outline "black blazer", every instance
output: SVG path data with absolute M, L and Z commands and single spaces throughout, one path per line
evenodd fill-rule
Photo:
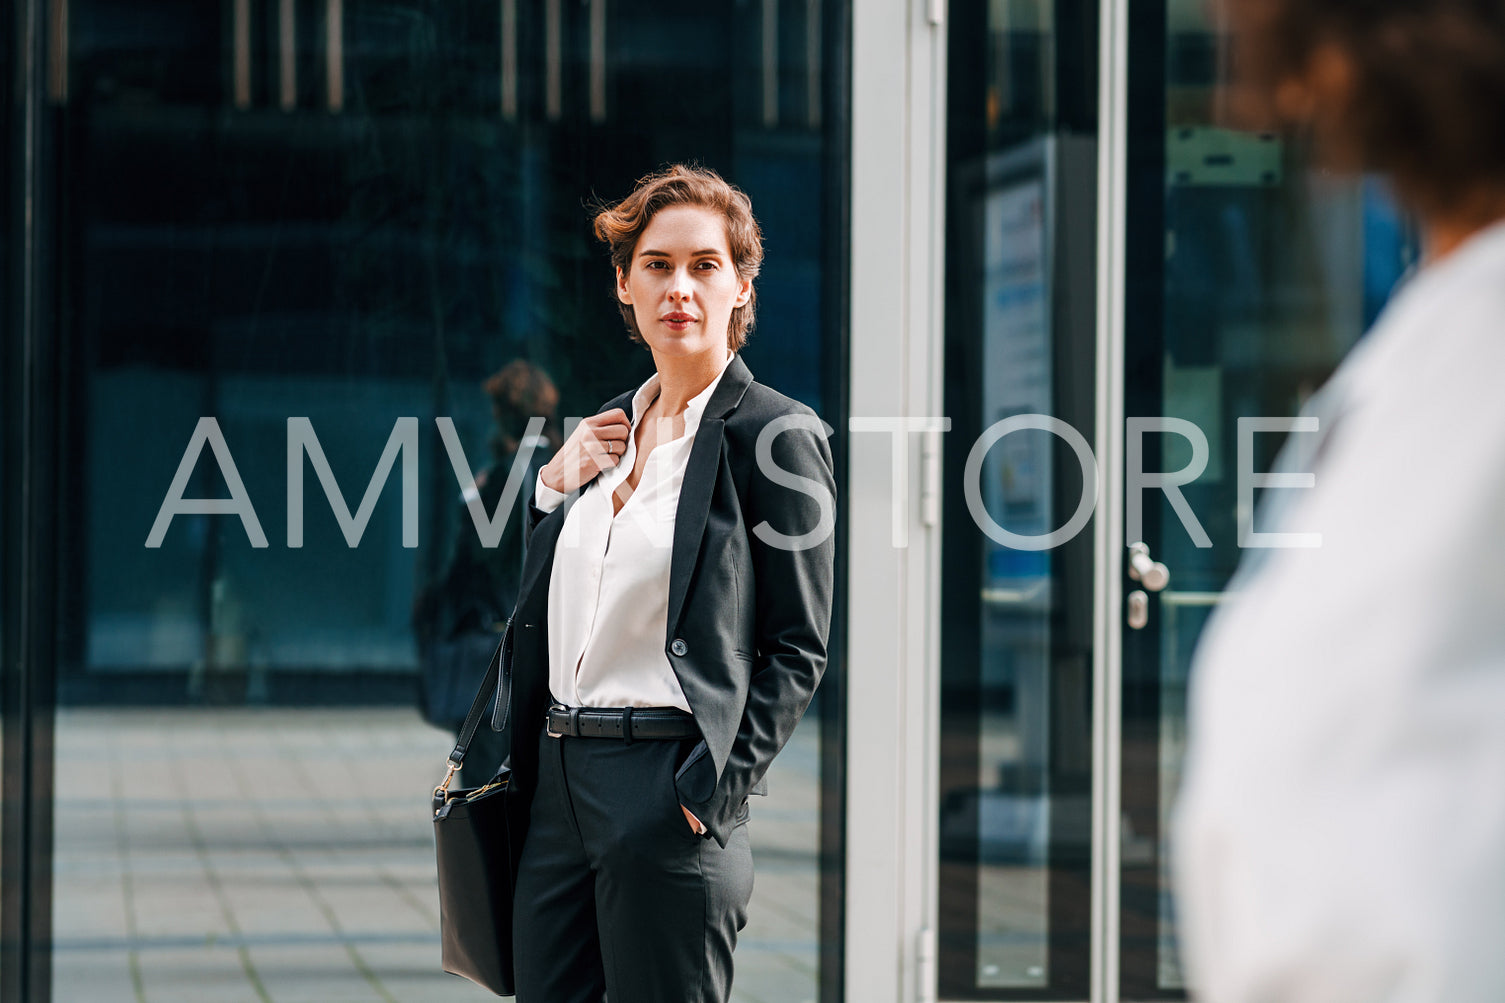
M 759 384 L 739 356 L 732 358 L 705 409 L 689 457 L 676 513 L 664 648 L 704 738 L 683 764 L 674 779 L 681 801 L 706 825 L 709 835 L 725 846 L 746 795 L 767 792 L 762 778 L 810 702 L 825 665 L 833 597 L 835 480 L 825 429 L 810 408 Z M 520 843 L 537 774 L 537 747 L 549 701 L 548 596 L 555 546 L 567 511 L 579 497 L 579 489 L 549 514 L 528 504 L 528 546 L 513 627 L 510 725 L 514 792 L 507 798 L 516 846 Z M 771 530 L 786 537 L 806 535 L 820 538 L 798 549 L 767 542 Z M 781 417 L 764 446 L 768 461 L 760 471 L 757 456 L 759 433 Z M 606 403 L 598 413 L 620 407 L 629 412 L 634 389 Z

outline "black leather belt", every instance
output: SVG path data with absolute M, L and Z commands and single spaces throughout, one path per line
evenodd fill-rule
M 551 737 L 609 738 L 626 741 L 643 740 L 670 740 L 700 737 L 700 731 L 692 715 L 676 708 L 580 708 L 555 704 L 549 708 L 546 720 L 546 732 Z

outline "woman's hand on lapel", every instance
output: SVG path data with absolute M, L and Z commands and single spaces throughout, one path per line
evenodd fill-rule
M 619 463 L 624 455 L 631 428 L 630 420 L 623 409 L 618 408 L 583 419 L 556 454 L 540 471 L 545 486 L 561 493 L 568 494 Z

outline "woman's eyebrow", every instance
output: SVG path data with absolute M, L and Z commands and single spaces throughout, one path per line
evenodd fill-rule
M 723 256 L 720 250 L 712 248 L 706 248 L 692 252 L 690 256 L 694 257 L 709 256 Z M 649 249 L 639 252 L 639 257 L 649 257 L 647 256 L 667 258 L 671 257 L 670 253 L 658 250 Z

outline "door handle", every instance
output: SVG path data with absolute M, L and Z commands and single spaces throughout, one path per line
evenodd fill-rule
M 1148 546 L 1142 542 L 1137 542 L 1129 546 L 1129 561 L 1127 571 L 1129 577 L 1141 583 L 1146 591 L 1158 592 L 1164 589 L 1168 583 L 1170 575 L 1167 566 L 1152 559 Z

